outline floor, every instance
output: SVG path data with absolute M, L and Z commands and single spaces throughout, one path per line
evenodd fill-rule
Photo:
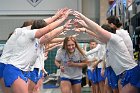
M 61 93 L 60 88 L 56 88 L 48 89 L 43 89 L 42 87 L 41 93 Z M 82 93 L 91 93 L 90 88 L 89 87 L 86 87 L 82 88 Z M 0 89 L 0 93 L 2 93 L 1 87 Z
M 60 88 L 54 88 L 52 89 L 42 89 L 41 93 L 61 93 Z M 91 92 L 89 87 L 86 87 L 82 88 L 82 93 L 91 93 Z
M 44 84 L 42 89 L 41 92 L 42 93 L 61 93 L 61 91 L 59 87 L 58 88 L 60 81 L 56 76 L 52 75 L 51 76 L 50 75 L 48 79 L 48 77 L 45 78 L 43 84 Z M 91 89 L 88 87 L 82 87 L 82 93 L 91 93 Z

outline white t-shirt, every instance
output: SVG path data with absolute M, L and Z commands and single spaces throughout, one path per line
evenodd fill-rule
M 109 41 L 107 42 L 106 53 L 106 58 L 107 62 L 113 69 L 116 74 L 117 75 L 118 75 L 125 71 L 126 70 L 128 70 L 133 68 L 138 65 L 134 62 L 134 61 L 129 52 L 122 38 L 119 36 L 115 34 L 112 34 L 111 32 L 111 37 Z
M 23 29 L 27 29 L 25 27 L 23 28 L 16 28 L 14 32 L 13 33 L 4 46 L 3 52 L 0 58 L 0 62 L 6 64 L 7 64 L 13 52 L 13 48 L 15 47 L 15 42 L 22 32 Z
M 78 67 L 68 67 L 67 64 L 68 61 L 71 60 L 76 63 L 81 63 L 81 61 L 86 60 L 86 56 L 85 58 L 76 48 L 74 54 L 69 58 L 67 53 L 66 50 L 65 50 L 61 48 L 57 51 L 57 53 L 55 59 L 61 62 L 61 65 L 65 66 L 64 67 L 64 72 L 62 72 L 60 73 L 60 77 L 63 77 L 71 79 L 81 79 L 82 77 L 82 68 Z
M 128 49 L 129 52 L 132 57 L 134 57 L 133 52 L 133 44 L 131 39 L 127 30 L 121 29 L 120 30 L 116 30 L 116 34 L 120 36 L 121 38 L 122 36 L 122 40 L 123 39 L 125 44 Z
M 30 65 L 31 65 L 32 63 L 33 65 L 36 60 L 38 56 L 37 50 L 38 50 L 39 43 L 37 39 L 33 38 L 35 37 L 35 32 L 38 30 L 30 30 L 24 29 L 21 34 L 15 42 L 15 47 L 14 45 L 13 52 L 14 50 L 13 54 L 12 54 L 8 64 L 11 64 L 20 69 L 24 71 L 29 71 L 30 69 Z
M 35 65 L 34 63 L 33 68 L 39 68 L 41 71 L 43 67 L 44 69 L 44 46 L 43 45 L 39 45 L 39 49 L 38 54 L 39 52 L 38 58 L 36 60 Z M 32 71 L 32 70 L 31 69 L 31 71 Z
M 87 59 L 90 63 L 88 66 L 88 69 L 92 70 L 93 68 L 93 61 L 95 58 L 98 59 L 97 56 L 98 55 L 97 52 L 95 52 L 91 54 L 90 52 L 90 55 L 86 55 Z M 85 54 L 89 52 L 87 50 L 87 52 Z M 91 51 L 94 49 L 90 50 Z
M 102 59 L 105 54 L 105 45 L 101 44 L 97 44 L 96 48 L 90 50 L 85 53 L 89 62 L 92 62 L 93 60 L 95 58 L 98 60 Z M 98 68 L 102 68 L 103 63 L 102 62 L 98 64 Z M 92 63 L 91 64 L 90 68 L 92 68 Z
M 98 54 L 99 60 L 104 58 L 106 51 L 105 45 L 103 44 L 101 44 L 101 46 L 98 52 Z M 101 62 L 98 64 L 98 68 L 102 68 L 103 66 L 103 62 Z

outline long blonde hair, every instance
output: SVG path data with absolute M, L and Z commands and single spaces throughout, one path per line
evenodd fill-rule
M 81 48 L 79 46 L 75 38 L 76 37 L 69 36 L 70 37 L 66 37 L 64 40 L 62 48 L 63 49 L 67 51 L 68 51 L 67 46 L 68 41 L 70 41 L 70 40 L 74 42 L 75 44 L 75 46 L 82 55 L 85 56 L 85 54 Z

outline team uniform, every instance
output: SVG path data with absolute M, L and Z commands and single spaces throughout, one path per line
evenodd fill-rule
M 98 64 L 96 68 L 94 68 L 94 71 L 92 65 L 93 67 L 93 61 L 95 57 L 98 61 L 103 58 L 103 57 L 105 53 L 105 46 L 101 44 L 99 44 L 96 46 L 97 47 L 87 52 L 86 53 L 87 58 L 89 62 L 91 62 L 89 66 L 88 67 L 87 71 L 88 79 L 90 80 L 95 84 L 100 82 L 101 81 L 105 80 L 105 77 L 102 77 L 101 74 L 101 69 L 103 64 L 102 63 L 102 62 Z
M 137 64 L 138 63 L 135 63 L 126 46 L 122 38 L 119 36 L 115 34 L 111 34 L 111 38 L 110 39 L 107 43 L 106 59 L 108 64 L 111 66 L 117 76 L 120 75 L 118 76 L 122 76 L 122 79 L 121 84 L 124 86 L 129 83 L 133 85 L 133 86 L 140 87 L 140 79 L 139 77 L 140 73 L 140 69 Z M 122 75 L 123 73 L 123 77 Z
M 127 30 L 121 29 L 120 30 L 116 30 L 116 34 L 118 35 L 123 39 L 126 46 L 131 56 L 134 57 L 133 50 L 133 44 L 131 39 Z
M 18 38 L 21 33 L 21 29 L 22 30 L 27 28 L 16 28 L 14 32 L 13 33 L 4 46 L 3 52 L 0 58 L 0 78 L 3 78 L 3 71 L 5 67 L 5 66 L 8 62 L 10 58 L 14 51 L 13 52 L 13 47 L 14 49 L 16 39 Z
M 111 66 L 106 66 L 106 76 L 108 81 L 108 85 L 113 89 L 119 88 L 118 87 L 119 76 L 117 76 Z
M 94 68 L 94 71 L 93 69 L 92 65 L 93 67 L 93 61 L 95 57 L 95 53 L 93 52 L 94 53 L 90 52 L 95 49 L 93 49 L 87 52 L 86 53 L 87 58 L 90 63 L 90 65 L 88 65 L 87 72 L 88 79 L 94 83 L 95 84 L 98 82 L 97 77 L 96 70 L 95 69 L 97 68 Z M 97 46 L 98 46 L 98 45 L 97 44 Z M 88 55 L 88 53 L 89 53 L 89 54 Z
M 133 57 L 133 44 L 128 32 L 126 31 L 128 30 L 120 29 L 118 30 L 116 30 L 116 34 L 120 36 L 123 40 L 131 56 Z M 108 85 L 112 87 L 113 89 L 118 88 L 118 84 L 119 76 L 117 76 L 111 67 L 112 66 L 108 66 L 106 70 L 107 71 Z
M 18 79 L 18 77 L 22 78 L 23 80 L 27 81 L 27 77 L 25 76 L 29 73 L 26 74 L 26 72 L 30 71 L 30 65 L 33 65 L 36 60 L 38 56 L 37 49 L 38 51 L 39 42 L 34 38 L 35 36 L 35 32 L 38 30 L 33 30 L 23 29 L 21 32 L 20 36 L 16 39 L 15 44 L 13 50 L 14 51 L 11 56 L 8 63 L 5 67 L 4 72 L 3 70 L 4 74 L 4 80 L 6 87 L 11 87 L 11 86 L 16 79 Z
M 37 84 L 38 81 L 42 78 L 43 78 L 43 74 L 42 70 L 44 67 L 44 49 L 43 45 L 41 45 L 40 44 L 39 49 L 38 53 L 39 51 L 39 55 L 35 63 L 31 68 L 32 68 L 30 72 L 30 74 L 28 78 L 36 84 Z
M 72 85 L 79 83 L 81 83 L 82 75 L 82 68 L 76 67 L 69 67 L 67 66 L 67 62 L 70 61 L 77 63 L 79 63 L 84 60 L 86 60 L 86 57 L 85 57 L 81 54 L 80 53 L 76 48 L 74 52 L 74 53 L 70 58 L 68 55 L 66 51 L 67 50 L 65 50 L 61 48 L 57 51 L 57 53 L 55 59 L 61 62 L 61 65 L 64 66 L 64 72 L 61 72 L 60 75 L 61 81 L 64 80 L 70 81 Z

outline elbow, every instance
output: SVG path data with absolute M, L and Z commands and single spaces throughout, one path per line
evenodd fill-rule
M 40 38 L 46 34 L 46 31 L 45 33 L 43 29 L 38 29 L 35 34 L 35 38 Z
M 35 38 L 41 38 L 42 36 L 41 31 L 38 30 L 35 34 Z
M 51 40 L 49 36 L 47 35 L 43 35 L 45 36 L 42 36 L 40 40 L 40 44 L 47 43 L 49 43 Z

